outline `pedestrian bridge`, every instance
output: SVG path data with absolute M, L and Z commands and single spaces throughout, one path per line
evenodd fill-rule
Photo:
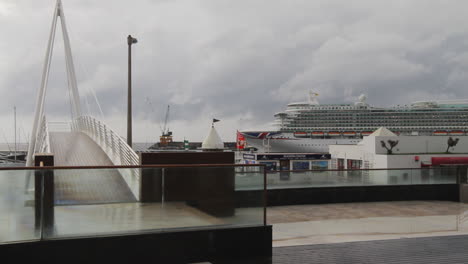
M 78 166 L 102 166 L 125 165 L 139 165 L 139 157 L 127 143 L 124 139 L 102 122 L 90 116 L 82 116 L 70 122 L 54 123 L 47 123 L 45 115 L 41 120 L 38 132 L 38 136 L 32 153 L 49 153 L 54 156 L 54 165 L 63 167 Z M 99 203 L 136 201 L 139 196 L 140 175 L 138 170 L 126 170 L 108 169 L 106 173 L 100 172 L 98 177 L 89 171 L 81 171 L 79 177 L 72 177 L 77 171 L 64 170 L 55 172 L 56 204 L 60 205 L 67 204 L 74 204 Z M 33 154 L 30 158 L 35 158 Z
M 54 153 L 54 166 L 101 166 L 124 165 L 139 165 L 139 160 L 138 156 L 128 144 L 120 136 L 104 123 L 90 116 L 83 116 L 76 119 L 71 122 L 63 122 L 59 123 L 53 122 L 47 123 L 44 115 L 41 122 L 40 127 L 33 153 Z
M 54 156 L 54 165 L 66 167 L 73 166 L 90 166 L 139 165 L 139 157 L 127 142 L 103 122 L 88 114 L 83 114 L 71 49 L 62 3 L 58 0 L 54 12 L 52 26 L 48 44 L 40 88 L 37 95 L 35 112 L 33 125 L 26 164 L 27 168 L 34 165 L 34 156 L 39 153 L 48 153 Z M 116 170 L 110 170 L 105 177 L 84 176 L 80 174 L 79 181 L 68 172 L 59 170 L 55 174 L 57 203 L 73 203 L 77 201 L 86 203 L 86 199 L 93 199 L 92 203 L 111 201 L 131 201 L 139 198 L 139 192 L 140 176 L 138 170 Z M 45 110 L 45 101 L 56 31 L 59 19 L 60 19 L 64 45 L 66 67 L 71 108 L 71 121 L 56 123 L 49 121 Z M 31 188 L 31 182 L 27 181 L 27 188 Z M 88 198 L 79 196 L 84 193 Z M 100 106 L 96 97 L 96 103 Z M 68 92 L 64 88 L 64 93 Z

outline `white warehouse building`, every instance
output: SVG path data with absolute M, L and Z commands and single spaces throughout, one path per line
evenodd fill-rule
M 468 136 L 398 136 L 387 129 L 382 127 L 370 135 L 365 137 L 362 141 L 355 145 L 330 145 L 329 149 L 331 156 L 331 169 L 370 169 L 403 168 L 414 168 L 431 167 L 449 164 L 468 164 Z

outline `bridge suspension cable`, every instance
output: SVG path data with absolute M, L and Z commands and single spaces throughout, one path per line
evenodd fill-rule
M 26 166 L 32 166 L 32 155 L 39 150 L 35 148 L 43 148 L 43 146 L 36 146 L 36 143 L 44 132 L 40 130 L 41 122 L 45 122 L 44 108 L 45 96 L 46 94 L 53 51 L 58 19 L 60 19 L 65 50 L 65 57 L 68 82 L 71 95 L 72 117 L 77 119 L 81 114 L 81 109 L 80 98 L 78 90 L 77 83 L 70 42 L 66 25 L 66 21 L 61 0 L 57 0 L 54 12 L 52 24 L 48 42 L 41 81 L 41 85 L 36 98 L 36 104 L 33 125 L 28 150 Z

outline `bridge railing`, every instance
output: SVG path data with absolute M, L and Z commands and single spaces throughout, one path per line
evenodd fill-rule
M 73 121 L 71 127 L 73 131 L 83 132 L 95 141 L 100 146 L 115 165 L 128 165 L 130 166 L 139 165 L 139 155 L 127 144 L 125 140 L 104 123 L 90 116 L 81 116 Z M 133 169 L 131 170 L 121 170 L 120 173 L 137 199 L 140 197 L 140 183 L 141 179 L 139 169 Z
M 54 121 L 56 122 L 50 122 L 49 120 L 48 125 L 48 130 L 51 132 L 70 132 L 71 130 L 71 126 L 70 122 L 60 122 Z

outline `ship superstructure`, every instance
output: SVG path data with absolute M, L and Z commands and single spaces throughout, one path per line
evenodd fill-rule
M 390 107 L 380 107 L 370 106 L 365 95 L 361 95 L 356 103 L 348 104 L 319 104 L 316 93 L 310 92 L 308 102 L 290 103 L 285 111 L 275 114 L 275 125 L 277 129 L 273 131 L 243 131 L 248 143 L 264 151 L 277 152 L 291 151 L 296 152 L 328 152 L 328 144 L 354 144 L 380 127 L 385 127 L 398 135 L 465 135 L 468 131 L 468 100 L 419 101 L 406 105 L 401 105 Z

